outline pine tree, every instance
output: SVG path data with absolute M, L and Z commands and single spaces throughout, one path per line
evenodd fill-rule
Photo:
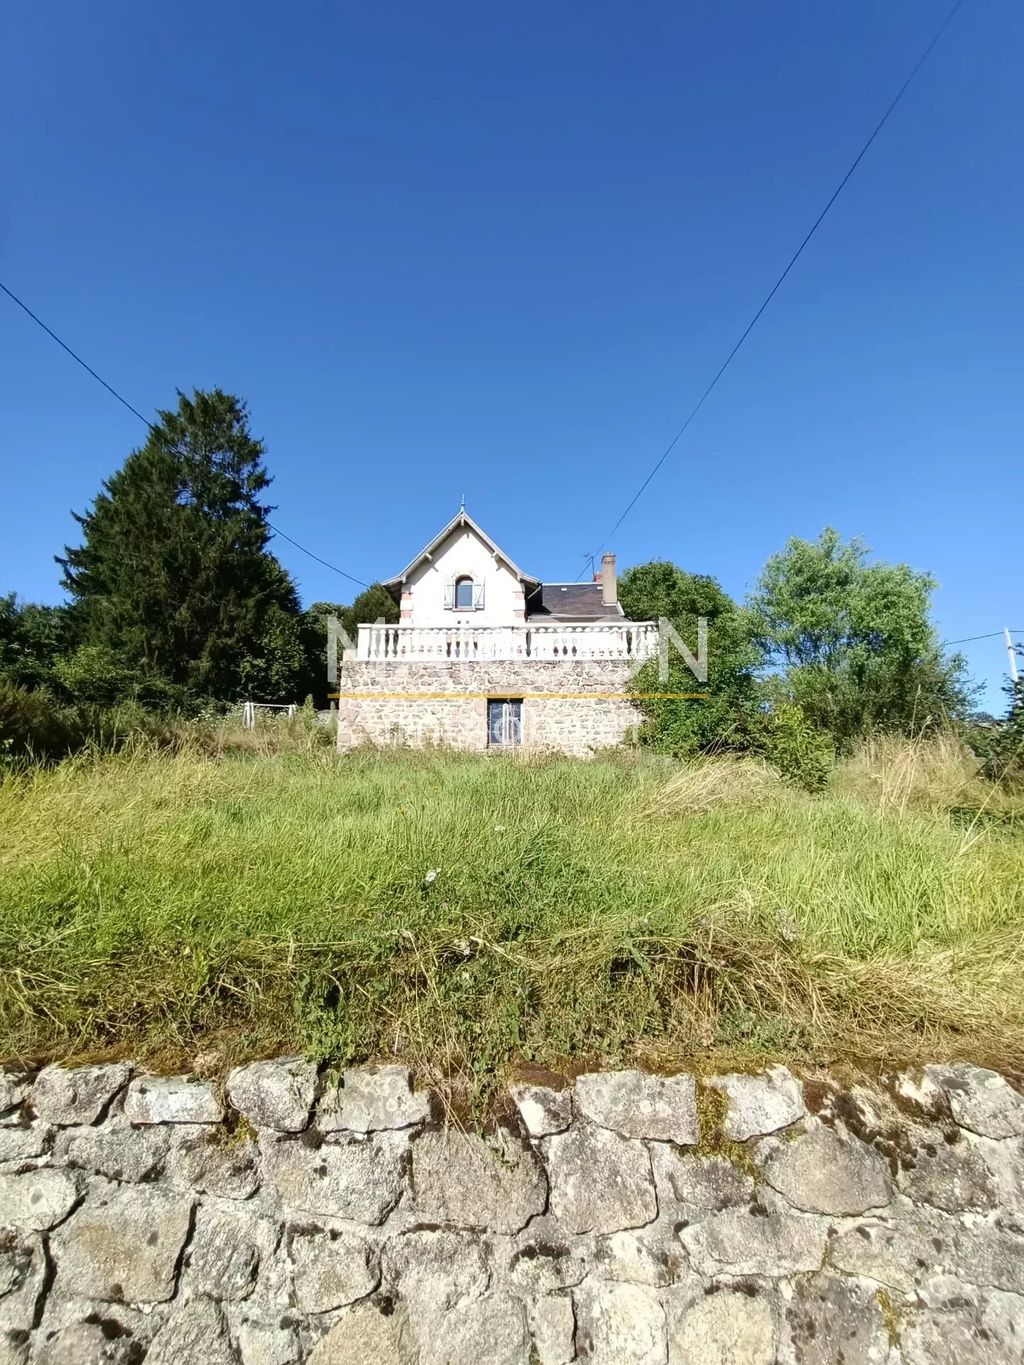
M 267 548 L 269 507 L 259 499 L 271 482 L 264 465 L 264 445 L 250 434 L 245 404 L 216 388 L 179 396 L 177 412 L 162 411 L 144 446 L 130 454 L 121 469 L 106 481 L 90 509 L 76 519 L 82 527 L 82 545 L 58 558 L 84 645 L 108 650 L 119 666 L 177 687 L 184 695 L 231 700 L 245 693 L 255 699 L 290 700 L 301 671 L 297 595 L 289 576 Z

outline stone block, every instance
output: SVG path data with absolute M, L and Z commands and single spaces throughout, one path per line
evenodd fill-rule
M 34 1326 L 41 1296 L 45 1286 L 47 1268 L 45 1249 L 41 1237 L 7 1230 L 0 1232 L 0 1331 L 27 1331 Z
M 575 1086 L 575 1103 L 580 1112 L 593 1122 L 627 1137 L 670 1141 L 679 1145 L 695 1145 L 699 1138 L 695 1079 L 689 1075 L 664 1077 L 628 1070 L 615 1072 L 585 1074 L 578 1077 Z
M 729 1208 L 681 1230 L 679 1236 L 689 1255 L 692 1266 L 699 1274 L 712 1277 L 724 1274 L 773 1278 L 816 1271 L 821 1268 L 826 1245 L 828 1223 L 823 1219 L 767 1210 L 756 1203 L 751 1209 Z
M 766 1139 L 758 1148 L 758 1160 L 763 1162 L 764 1179 L 795 1207 L 808 1212 L 851 1215 L 886 1206 L 892 1199 L 892 1183 L 888 1166 L 879 1154 L 840 1126 L 833 1128 L 817 1120 L 809 1120 L 807 1131 L 791 1139 Z
M 19 1122 L 21 1107 L 29 1096 L 31 1081 L 29 1073 L 17 1068 L 0 1066 L 0 1125 Z
M 711 1078 L 707 1084 L 726 1095 L 727 1109 L 723 1127 L 725 1136 L 731 1140 L 744 1141 L 756 1136 L 767 1135 L 796 1122 L 806 1114 L 802 1085 L 787 1068 L 775 1065 L 760 1075 L 729 1074 Z
M 931 1205 L 951 1213 L 971 1211 L 982 1212 L 996 1208 L 1000 1198 L 997 1179 L 977 1142 L 964 1134 L 959 1141 L 951 1142 L 939 1130 L 916 1130 L 911 1136 L 913 1151 L 912 1164 L 905 1165 L 899 1174 L 898 1183 L 901 1190 L 914 1201 Z
M 307 1128 L 315 1096 L 317 1070 L 313 1063 L 297 1058 L 255 1062 L 235 1069 L 229 1073 L 226 1088 L 229 1102 L 255 1126 L 283 1132 L 298 1132 Z
M 489 1290 L 491 1282 L 491 1258 L 489 1245 L 481 1235 L 472 1231 L 444 1229 L 415 1229 L 387 1240 L 381 1253 L 385 1284 L 396 1289 L 414 1317 L 421 1312 L 442 1313 L 460 1303 L 480 1298 Z
M 924 1214 L 897 1221 L 866 1220 L 843 1230 L 828 1243 L 827 1258 L 829 1265 L 846 1274 L 865 1277 L 902 1296 L 912 1295 L 925 1277 L 935 1268 L 955 1262 L 958 1225 L 952 1220 Z
M 484 1360 L 490 1365 L 531 1365 L 530 1339 L 525 1308 L 522 1302 L 506 1293 L 497 1292 L 480 1299 L 461 1303 L 444 1315 L 409 1322 L 418 1339 L 420 1365 L 479 1365 Z
M 507 1258 L 507 1272 L 516 1288 L 528 1298 L 555 1293 L 578 1284 L 586 1277 L 589 1269 L 588 1259 L 589 1247 L 586 1241 L 569 1238 L 558 1220 L 550 1212 L 531 1221 L 521 1234 L 512 1241 Z M 503 1264 L 501 1273 L 503 1278 L 506 1272 Z
M 902 1365 L 1024 1365 L 1024 1344 L 1021 1331 L 1022 1311 L 1018 1295 L 995 1293 L 971 1296 L 961 1293 L 942 1311 L 919 1312 L 905 1311 L 899 1318 L 899 1357 L 893 1356 Z
M 68 1173 L 59 1170 L 43 1167 L 16 1174 L 0 1174 L 0 1226 L 27 1231 L 44 1231 L 54 1227 L 65 1219 L 79 1198 L 78 1184 Z
M 409 1128 L 421 1125 L 430 1117 L 429 1095 L 412 1090 L 410 1069 L 400 1066 L 381 1066 L 352 1069 L 345 1072 L 342 1084 L 332 1087 L 318 1105 L 317 1124 L 324 1131 L 348 1130 L 362 1133 Z
M 925 1075 L 945 1092 L 954 1118 L 959 1125 L 984 1137 L 1002 1139 L 1024 1135 L 1024 1097 L 999 1073 L 965 1063 L 959 1063 L 949 1067 L 930 1066 L 925 1068 Z
M 846 1365 L 885 1365 L 890 1355 L 889 1329 L 878 1286 L 870 1281 L 843 1278 L 825 1273 L 816 1276 L 797 1278 L 785 1293 L 781 1325 L 780 1361 L 785 1365 L 835 1365 L 840 1360 Z
M 607 1233 L 642 1226 L 657 1217 L 657 1202 L 648 1152 L 641 1142 L 629 1140 L 607 1129 L 582 1125 L 545 1140 L 546 1159 L 551 1185 L 551 1209 L 566 1230 L 576 1234 L 591 1232 Z
M 588 1280 L 574 1292 L 578 1350 L 589 1365 L 652 1365 L 665 1365 L 667 1354 L 665 1313 L 657 1293 L 648 1288 L 634 1285 Z
M 749 1204 L 755 1192 L 754 1182 L 750 1175 L 722 1156 L 703 1157 L 683 1152 L 666 1145 L 653 1147 L 651 1159 L 662 1202 L 670 1201 L 678 1206 L 678 1212 L 690 1222 L 725 1208 Z
M 67 1164 L 92 1174 L 98 1174 L 115 1181 L 133 1183 L 149 1180 L 160 1172 L 168 1151 L 170 1140 L 168 1130 L 159 1126 L 134 1128 L 124 1118 L 110 1119 L 98 1127 L 62 1131 L 57 1146 Z
M 220 1123 L 224 1116 L 224 1108 L 212 1083 L 187 1076 L 147 1076 L 136 1078 L 129 1083 L 123 1112 L 130 1123 L 139 1125 Z
M 277 1228 L 272 1222 L 243 1207 L 225 1209 L 207 1205 L 198 1209 L 193 1233 L 185 1258 L 187 1286 L 190 1294 L 199 1294 L 218 1301 L 238 1301 L 247 1298 L 253 1291 L 261 1262 L 272 1254 L 277 1241 Z
M 515 1233 L 546 1207 L 547 1183 L 543 1169 L 531 1150 L 502 1133 L 491 1143 L 479 1137 L 450 1129 L 425 1132 L 412 1145 L 412 1184 L 417 1215 L 426 1222 L 485 1229 L 499 1233 Z
M 536 1359 L 536 1365 L 566 1365 L 575 1358 L 575 1314 L 570 1294 L 554 1295 L 545 1295 L 535 1302 L 529 1312 L 529 1323 L 533 1354 Z
M 237 1358 L 231 1344 L 224 1315 L 218 1305 L 203 1299 L 198 1299 L 179 1306 L 156 1334 L 146 1355 L 146 1365 L 223 1365 L 237 1365 Z
M 723 1290 L 700 1298 L 670 1323 L 668 1338 L 668 1365 L 747 1365 L 776 1365 L 776 1327 L 771 1307 L 764 1293 L 737 1293 Z M 847 1358 L 841 1354 L 838 1359 L 845 1362 Z
M 47 1150 L 53 1131 L 48 1125 L 38 1122 L 29 1122 L 23 1124 L 0 1127 L 0 1165 L 10 1166 L 15 1163 L 21 1163 L 42 1156 Z
M 295 1304 L 301 1312 L 317 1314 L 349 1305 L 371 1294 L 380 1281 L 376 1258 L 369 1243 L 354 1235 L 307 1225 L 293 1228 L 288 1236 L 288 1253 L 292 1266 L 292 1281 Z
M 56 1267 L 56 1288 L 62 1293 L 115 1302 L 156 1303 L 170 1299 L 175 1291 L 178 1261 L 189 1230 L 191 1203 L 186 1198 L 143 1187 L 124 1187 L 83 1206 L 51 1239 L 51 1251 Z
M 407 1347 L 408 1327 L 404 1318 L 389 1305 L 366 1301 L 343 1311 L 334 1324 L 315 1345 L 308 1359 L 310 1365 L 380 1365 L 409 1365 L 416 1359 Z
M 293 1326 L 278 1319 L 272 1323 L 244 1321 L 239 1324 L 236 1335 L 242 1365 L 298 1365 L 302 1354 L 299 1338 Z
M 112 1063 L 70 1068 L 57 1065 L 48 1066 L 37 1075 L 32 1093 L 32 1103 L 38 1115 L 48 1123 L 58 1126 L 88 1125 L 94 1123 L 128 1082 L 132 1069 L 128 1063 Z
M 572 1093 L 570 1089 L 558 1090 L 534 1084 L 517 1083 L 510 1086 L 509 1090 L 527 1132 L 531 1137 L 540 1138 L 564 1131 L 571 1124 L 573 1117 Z
M 298 1140 L 272 1140 L 263 1146 L 268 1176 L 286 1213 L 308 1213 L 324 1217 L 347 1219 L 373 1225 L 383 1221 L 401 1198 L 408 1146 L 405 1140 L 387 1133 L 365 1137 L 340 1137 L 327 1140 L 314 1150 Z
M 170 1154 L 169 1167 L 171 1181 L 177 1188 L 205 1193 L 224 1199 L 245 1200 L 251 1197 L 259 1187 L 258 1150 L 256 1143 L 249 1137 L 242 1138 L 227 1134 L 218 1129 L 199 1128 L 190 1132 L 175 1144 Z
M 671 1283 L 673 1276 L 673 1264 L 677 1247 L 670 1243 L 663 1247 L 657 1240 L 630 1232 L 620 1231 L 597 1239 L 593 1248 L 594 1272 L 599 1278 L 662 1288 Z

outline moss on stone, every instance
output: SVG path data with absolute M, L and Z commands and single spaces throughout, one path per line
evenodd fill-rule
M 900 1343 L 900 1322 L 899 1313 L 890 1296 L 884 1288 L 879 1288 L 875 1293 L 875 1298 L 881 1311 L 890 1346 L 897 1347 Z
M 723 1157 L 757 1183 L 763 1180 L 762 1172 L 755 1161 L 749 1144 L 728 1138 L 725 1134 L 724 1127 L 728 1104 L 727 1095 L 707 1084 L 703 1079 L 698 1079 L 696 1093 L 699 1139 L 697 1146 L 693 1150 L 694 1155 Z

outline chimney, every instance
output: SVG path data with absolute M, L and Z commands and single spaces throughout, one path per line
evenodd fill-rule
M 602 601 L 604 606 L 612 606 L 617 604 L 616 560 L 614 553 L 606 552 L 602 557 L 600 578 L 602 590 Z

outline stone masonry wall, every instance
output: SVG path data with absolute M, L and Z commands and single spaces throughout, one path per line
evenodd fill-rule
M 632 670 L 628 660 L 534 660 L 407 663 L 403 661 L 344 661 L 341 669 L 337 743 L 343 751 L 360 743 L 424 745 L 436 744 L 466 750 L 487 749 L 487 697 L 523 697 L 523 748 L 584 755 L 622 742 L 642 718 L 628 698 L 600 694 L 625 693 Z M 405 697 L 401 693 L 429 694 Z
M 355 1069 L 334 1083 L 305 1061 L 288 1059 L 239 1067 L 221 1087 L 193 1077 L 135 1076 L 127 1063 L 0 1073 L 0 1363 L 10 1365 L 295 1365 L 567 1365 L 970 1365 L 1024 1361 L 1024 1098 L 1002 1075 L 970 1066 L 935 1067 L 889 1078 L 886 1088 L 840 1088 L 821 1076 L 802 1082 L 781 1066 L 756 1075 L 654 1077 L 635 1071 L 585 1074 L 563 1089 L 524 1083 L 511 1087 L 505 1125 L 486 1138 L 439 1124 L 436 1098 L 413 1089 L 403 1067 Z

